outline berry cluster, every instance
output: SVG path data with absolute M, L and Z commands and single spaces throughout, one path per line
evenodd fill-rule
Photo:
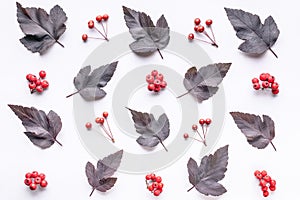
M 152 173 L 147 175 L 146 174 L 145 180 L 146 178 L 146 182 L 147 188 L 148 190 L 153 193 L 154 196 L 158 196 L 162 193 L 163 189 L 162 191 L 164 184 L 162 182 L 162 178 L 160 176 L 156 176 L 156 175 Z
M 103 33 L 96 27 L 95 26 L 94 20 L 92 20 L 88 21 L 88 28 L 91 29 L 95 29 L 102 37 L 103 38 L 94 37 L 90 37 L 86 34 L 84 34 L 82 35 L 82 39 L 85 43 L 86 42 L 88 38 L 93 39 L 100 39 L 104 40 L 109 41 L 108 36 L 108 31 L 107 20 L 109 19 L 109 15 L 107 14 L 103 14 L 105 15 L 100 15 L 96 16 L 96 20 L 101 26 L 103 30 Z M 103 22 L 106 22 L 104 28 Z
M 192 125 L 192 130 L 196 132 L 197 132 L 198 136 L 199 134 L 200 140 L 196 138 L 192 137 L 190 137 L 188 133 L 184 133 L 183 136 L 186 139 L 190 138 L 203 143 L 206 147 L 207 146 L 206 142 L 206 138 L 208 127 L 211 123 L 213 121 L 209 118 L 205 119 L 200 118 L 202 119 L 199 119 L 199 123 L 202 129 L 202 135 L 200 133 L 198 130 L 198 126 L 195 124 Z M 205 126 L 205 130 L 204 128 Z M 203 138 L 202 136 L 203 135 Z
M 197 34 L 201 34 L 201 33 L 205 35 L 210 41 L 203 40 L 198 38 L 195 38 L 195 35 L 192 33 L 189 34 L 188 37 L 189 40 L 196 40 L 210 44 L 213 46 L 218 47 L 218 44 L 217 46 L 216 41 L 212 27 L 213 20 L 209 19 L 205 21 L 206 26 L 210 29 L 212 35 L 212 39 L 209 35 L 205 29 L 205 28 L 202 24 L 201 26 L 201 22 L 200 18 L 195 18 L 194 21 L 195 27 L 194 25 L 194 30 Z
M 115 140 L 112 133 L 111 129 L 108 122 L 108 117 L 109 113 L 107 112 L 103 112 L 102 116 L 104 117 L 96 117 L 95 120 L 96 123 L 99 124 L 102 129 L 106 134 L 108 137 L 107 139 L 111 140 L 114 144 Z M 88 122 L 85 125 L 88 130 L 92 129 L 92 123 Z M 104 123 L 106 120 L 107 128 L 104 126 Z
M 151 73 L 146 76 L 146 81 L 148 84 L 148 90 L 151 91 L 158 92 L 162 89 L 166 88 L 167 84 L 167 83 L 164 79 L 164 75 L 160 73 L 156 70 L 153 70 Z
M 257 170 L 254 172 L 254 176 L 260 181 L 259 183 L 259 187 L 260 185 L 263 192 L 263 196 L 265 197 L 269 196 L 268 188 L 271 191 L 275 191 L 276 189 L 276 181 L 269 176 L 265 170 L 261 171 Z
M 279 85 L 276 81 L 275 83 L 275 77 L 271 75 L 268 73 L 263 73 L 261 74 L 260 75 L 258 80 L 258 78 L 254 78 L 252 79 L 253 87 L 256 90 L 262 89 L 262 90 L 270 88 L 271 89 L 273 94 L 276 95 L 279 93 Z M 260 81 L 262 81 L 261 85 L 260 82 Z
M 30 186 L 28 187 L 32 190 L 36 190 L 38 185 L 43 188 L 47 187 L 48 183 L 45 179 L 46 178 L 45 174 L 41 173 L 36 172 L 38 171 L 33 171 L 32 173 L 28 172 L 27 174 L 26 172 L 24 183 L 26 184 L 24 185 Z
M 46 76 L 46 72 L 42 70 L 42 71 L 39 72 L 39 78 L 32 74 L 28 74 L 27 73 L 26 78 L 29 82 L 28 86 L 30 89 L 31 93 L 32 93 L 36 92 L 41 93 L 46 89 L 49 87 L 49 82 L 45 80 L 41 80 L 44 79 Z

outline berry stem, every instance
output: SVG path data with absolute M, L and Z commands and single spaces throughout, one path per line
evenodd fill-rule
M 212 45 L 216 47 L 217 49 L 218 47 L 218 46 L 214 40 L 212 40 L 212 38 L 208 35 L 206 31 L 202 32 L 207 36 L 212 43 Z
M 95 39 L 106 40 L 103 38 L 93 37 L 89 37 L 89 39 Z
M 94 187 L 89 196 L 91 197 L 92 195 L 95 190 L 95 189 Z
M 109 40 L 98 28 L 94 27 L 97 32 L 100 33 L 105 40 L 109 41 Z
M 104 130 L 104 131 L 106 134 L 110 139 L 114 144 L 115 142 L 114 138 L 110 135 L 107 129 L 102 125 L 99 126 Z
M 160 49 L 157 48 L 158 53 L 159 53 L 161 58 L 164 59 L 161 53 Z
M 208 44 L 215 45 L 212 43 L 207 41 L 197 38 L 194 39 Z
M 212 26 L 208 27 L 210 28 L 213 38 L 214 42 L 216 43 L 215 35 L 214 34 Z
M 105 119 L 106 123 L 108 127 L 109 133 L 110 131 L 111 138 L 113 138 L 113 135 L 109 124 L 107 119 Z
M 159 141 L 167 152 L 168 152 L 168 150 L 159 136 L 154 136 L 157 138 L 158 138 Z
M 189 192 L 194 188 L 196 187 L 194 186 L 192 187 L 191 188 L 186 191 Z
M 77 91 L 65 97 L 68 98 L 80 92 L 80 90 Z
M 270 142 L 275 151 L 277 151 L 276 147 L 275 146 L 272 142 L 271 140 Z
M 104 33 L 107 38 L 107 34 L 103 24 L 102 21 L 100 23 L 104 32 Z
M 202 141 L 201 142 L 206 146 L 207 146 L 206 143 L 205 138 L 202 137 L 198 130 L 195 132 L 197 132 L 199 136 Z M 203 132 L 203 134 L 204 134 L 204 133 Z
M 269 49 L 273 54 L 276 58 L 278 58 L 277 54 L 269 47 Z
M 190 137 L 190 138 L 202 143 L 206 146 L 207 146 L 205 140 L 200 140 L 196 138 L 192 137 Z

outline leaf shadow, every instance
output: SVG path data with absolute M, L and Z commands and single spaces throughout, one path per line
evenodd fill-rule
M 239 54 L 247 58 L 251 58 L 256 59 L 262 58 L 266 53 L 267 51 L 261 54 L 253 54 L 244 52 L 240 50 L 239 49 Z
M 215 197 L 216 196 L 208 196 L 202 195 L 201 198 L 203 200 L 218 200 L 222 197 L 219 196 Z

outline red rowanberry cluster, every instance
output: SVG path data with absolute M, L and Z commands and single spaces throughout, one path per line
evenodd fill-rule
M 203 143 L 206 147 L 207 146 L 206 142 L 206 138 L 208 127 L 211 123 L 213 121 L 209 118 L 205 119 L 200 118 L 202 119 L 199 119 L 199 123 L 202 129 L 202 135 L 200 133 L 198 130 L 198 126 L 195 124 L 192 125 L 192 130 L 195 131 L 196 131 L 199 136 L 201 140 L 198 139 L 193 137 L 190 137 L 188 133 L 184 133 L 183 135 L 184 139 L 186 139 L 190 138 Z M 204 131 L 204 127 L 205 125 L 205 129 Z M 203 138 L 202 136 L 203 135 Z
M 156 176 L 156 175 L 152 173 L 147 175 L 146 174 L 145 180 L 146 178 L 146 182 L 147 188 L 148 190 L 153 193 L 154 196 L 158 196 L 162 193 L 163 189 L 162 191 L 164 184 L 162 182 L 162 178 L 160 176 Z
M 167 83 L 164 79 L 164 75 L 160 73 L 156 70 L 153 70 L 151 73 L 146 76 L 146 81 L 148 84 L 148 90 L 151 91 L 158 92 L 162 89 L 166 88 L 167 84 Z
M 32 93 L 36 92 L 41 93 L 46 89 L 49 87 L 49 82 L 45 80 L 41 80 L 44 79 L 46 76 L 46 72 L 42 70 L 42 71 L 39 72 L 39 77 L 38 79 L 35 75 L 29 74 L 26 75 L 26 78 L 29 82 L 28 86 L 30 89 L 31 93 Z
M 263 192 L 263 196 L 265 197 L 269 196 L 268 188 L 271 191 L 275 191 L 276 189 L 276 181 L 269 176 L 265 170 L 259 171 L 260 170 L 256 170 L 254 173 L 254 176 L 260 181 L 259 183 L 259 187 L 260 185 Z
M 107 117 L 108 118 L 109 113 L 105 111 L 102 115 L 104 117 L 96 117 L 95 120 L 96 123 L 99 124 L 102 129 L 106 134 L 107 135 L 109 140 L 111 140 L 114 144 L 115 140 L 112 133 L 111 129 L 109 125 L 108 121 Z M 88 130 L 90 130 L 92 127 L 92 123 L 88 122 L 85 125 Z M 107 128 L 104 126 L 104 123 L 106 120 Z
M 98 23 L 100 23 L 101 27 L 102 27 L 103 33 L 96 27 L 95 26 L 94 20 L 92 20 L 88 21 L 88 28 L 91 29 L 95 29 L 102 37 L 103 38 L 94 37 L 90 37 L 86 34 L 84 34 L 82 35 L 82 39 L 85 43 L 88 39 L 88 38 L 95 39 L 102 39 L 108 41 L 109 41 L 108 36 L 108 31 L 107 20 L 109 19 L 109 15 L 107 14 L 103 14 L 105 15 L 99 15 L 95 18 Z M 106 22 L 104 28 L 103 22 Z
M 46 178 L 45 174 L 41 173 L 36 172 L 38 171 L 34 171 L 31 173 L 29 172 L 25 174 L 25 179 L 24 181 L 25 185 L 30 186 L 28 187 L 32 190 L 36 190 L 38 185 L 43 188 L 47 187 L 48 183 L 45 179 Z
M 254 78 L 252 79 L 253 87 L 256 90 L 262 89 L 262 90 L 270 88 L 271 89 L 273 94 L 276 95 L 279 93 L 279 85 L 276 81 L 275 83 L 275 77 L 271 75 L 268 73 L 263 73 L 261 74 L 260 75 L 258 80 L 258 78 Z M 260 81 L 262 81 L 261 85 L 260 82 Z
M 207 32 L 206 30 L 205 32 L 205 28 L 202 24 L 201 26 L 201 22 L 200 18 L 195 18 L 194 21 L 195 26 L 194 27 L 194 31 L 197 33 L 203 33 L 210 41 L 203 40 L 198 38 L 195 38 L 195 35 L 192 33 L 189 34 L 188 37 L 189 40 L 193 40 L 196 39 L 196 40 L 210 44 L 213 46 L 218 47 L 218 44 L 217 46 L 216 41 L 212 27 L 213 20 L 209 19 L 205 21 L 206 26 L 210 29 L 212 35 L 212 39 Z

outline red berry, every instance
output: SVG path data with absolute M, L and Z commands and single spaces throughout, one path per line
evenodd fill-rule
M 92 128 L 92 124 L 89 122 L 88 121 L 85 125 L 87 129 L 91 129 Z
M 47 89 L 49 86 L 49 82 L 45 80 L 44 79 L 41 83 L 42 88 Z
M 153 91 L 155 88 L 154 83 L 153 85 L 152 83 L 148 85 L 148 89 L 149 91 Z
M 157 189 L 153 192 L 154 196 L 159 196 L 161 192 L 161 190 Z
M 262 174 L 260 173 L 256 175 L 256 178 L 260 180 L 263 178 Z
M 87 34 L 83 34 L 82 36 L 82 40 L 85 42 L 86 40 L 87 42 L 88 36 Z
M 33 75 L 29 78 L 31 78 L 30 81 L 35 83 L 37 81 L 37 77 L 34 75 Z
M 167 82 L 166 81 L 162 81 L 160 85 L 161 88 L 166 88 L 167 84 Z
M 255 83 L 254 82 L 253 87 L 255 90 L 259 90 L 260 88 L 260 84 L 259 83 Z
M 158 92 L 162 89 L 159 87 L 155 87 L 154 90 L 154 92 Z
M 276 186 L 276 181 L 275 180 L 271 180 L 270 182 L 270 186 Z
M 25 185 L 29 186 L 32 182 L 31 178 L 26 178 L 24 181 Z
M 163 188 L 164 184 L 162 183 L 158 183 L 157 189 L 161 189 L 160 190 Z
M 159 73 L 155 78 L 161 81 L 163 81 L 164 77 L 163 74 Z
M 264 178 L 267 174 L 267 171 L 266 170 L 262 170 L 261 173 Z
M 147 188 L 149 191 L 153 191 L 154 189 L 152 185 L 148 185 Z
M 35 178 L 39 176 L 37 175 L 39 175 L 37 171 L 33 171 L 31 174 L 31 178 Z
M 32 74 L 27 74 L 26 77 L 27 80 L 30 81 L 31 81 Z
M 205 120 L 204 119 L 200 119 L 199 122 L 199 123 L 201 126 L 205 124 Z
M 273 76 L 269 76 L 267 79 L 268 82 L 270 83 L 274 83 L 275 79 L 275 77 Z
M 265 73 L 266 79 L 267 80 L 271 75 L 269 73 Z
M 38 79 L 37 80 L 35 83 L 37 86 L 41 85 L 42 82 Z
M 38 93 L 42 93 L 43 91 L 43 87 L 40 85 L 35 88 L 35 89 Z
M 91 29 L 94 28 L 94 21 L 92 20 L 91 19 L 88 23 L 88 27 Z
M 198 25 L 194 27 L 194 31 L 197 32 L 198 30 L 199 25 L 198 27 Z
M 40 173 L 39 176 L 41 179 L 42 180 L 43 180 L 47 177 L 46 176 L 44 173 Z
M 153 83 L 154 81 L 154 76 L 153 76 L 149 74 L 149 75 L 146 76 L 146 82 L 149 83 Z
M 97 117 L 95 120 L 95 122 L 102 125 L 103 123 L 104 125 L 104 120 L 105 122 L 104 118 L 100 117 Z
M 188 133 L 184 133 L 183 135 L 184 139 L 187 139 L 189 137 Z
M 205 121 L 205 122 L 207 125 L 211 124 L 211 121 L 213 121 L 209 118 L 208 117 Z
M 265 73 L 262 73 L 259 78 L 261 81 L 266 81 L 267 79 L 267 77 Z
M 273 82 L 271 86 L 272 90 L 277 90 L 279 86 L 280 85 L 276 82 L 274 82 L 274 84 Z
M 276 190 L 276 186 L 269 186 L 269 188 L 271 191 L 275 191 Z
M 150 180 L 151 178 L 151 174 L 149 174 L 145 176 L 146 181 L 147 180 Z
M 261 179 L 259 185 L 263 187 L 264 186 L 266 186 L 267 182 L 266 181 L 262 179 L 262 181 Z
M 29 185 L 31 191 L 32 190 L 36 190 L 37 189 L 37 185 L 34 183 L 32 183 Z
M 193 123 L 192 128 L 195 132 L 198 128 L 199 127 L 195 124 L 194 125 Z
M 254 172 L 254 176 L 256 176 L 261 173 L 259 170 L 257 170 Z
M 157 79 L 155 79 L 154 82 L 154 86 L 156 87 L 160 87 L 161 81 Z
M 35 178 L 34 181 L 35 184 L 40 184 L 42 180 L 41 179 L 39 176 Z
M 194 34 L 192 33 L 191 32 L 188 36 L 189 41 L 190 40 L 193 40 L 194 38 Z
M 44 79 L 46 76 L 46 72 L 43 70 L 42 69 L 39 73 L 40 78 Z
M 109 113 L 105 111 L 104 113 L 103 111 L 103 117 L 106 118 L 108 117 Z
M 268 189 L 268 187 L 266 186 L 262 186 L 261 190 L 262 188 L 262 191 L 267 191 Z
M 158 187 L 158 183 L 157 182 L 153 182 L 152 186 L 154 187 L 152 188 L 157 188 Z
M 205 20 L 207 21 L 205 22 L 207 26 L 209 26 L 214 22 L 210 19 L 207 19 L 209 20 Z
M 275 89 L 277 90 L 272 90 L 272 92 L 275 96 L 276 95 L 279 93 L 279 89 Z
M 103 18 L 101 15 L 97 15 L 99 16 L 96 16 L 96 20 L 97 22 L 101 22 Z
M 151 180 L 154 181 L 155 181 L 156 177 L 156 175 L 152 173 L 153 174 L 149 174 L 151 175 Z
M 204 26 L 200 26 L 202 25 L 198 26 L 197 31 L 198 32 L 202 33 L 205 29 Z
M 268 191 L 264 191 L 263 194 L 264 198 L 265 197 L 269 196 L 269 192 Z
M 46 180 L 42 180 L 40 184 L 41 187 L 43 188 L 47 187 L 48 183 Z
M 271 181 L 271 177 L 267 175 L 263 178 L 266 182 L 270 183 L 269 182 Z
M 159 183 L 161 183 L 162 182 L 162 178 L 159 176 L 156 177 L 156 182 Z
M 31 89 L 35 89 L 36 88 L 36 84 L 31 82 L 31 83 L 28 84 L 28 87 Z
M 108 14 L 104 14 L 102 17 L 104 21 L 107 21 L 109 17 L 109 15 Z
M 31 173 L 29 172 L 25 174 L 25 178 L 31 178 Z
M 157 70 L 153 70 L 151 73 L 151 75 L 155 77 L 156 75 L 157 77 L 158 71 Z
M 195 25 L 199 25 L 201 22 L 202 21 L 198 18 L 195 18 L 194 21 Z
M 257 78 L 253 78 L 252 81 L 253 84 L 258 83 L 259 83 L 259 80 Z
M 269 82 L 265 81 L 262 83 L 262 87 L 264 88 L 268 88 L 269 86 Z

